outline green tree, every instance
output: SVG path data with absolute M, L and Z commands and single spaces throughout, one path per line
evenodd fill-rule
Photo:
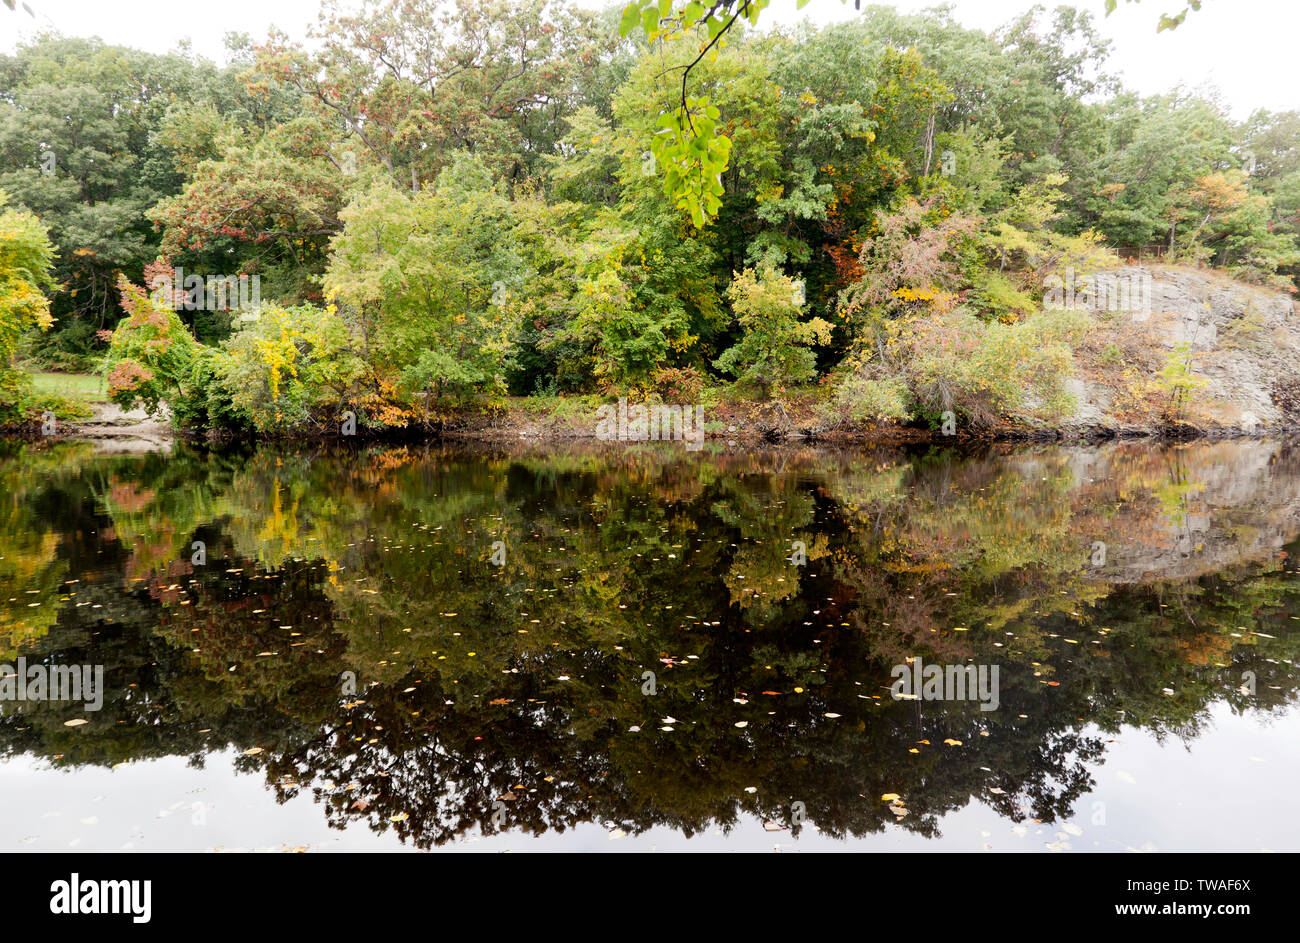
M 736 376 L 740 383 L 756 387 L 764 399 L 794 384 L 807 381 L 815 375 L 815 356 L 811 346 L 830 343 L 830 324 L 821 318 L 800 321 L 804 301 L 802 284 L 770 268 L 758 270 L 746 269 L 736 274 L 727 293 L 742 333 L 741 339 L 714 362 L 718 369 Z
M 35 216 L 6 206 L 7 195 L 0 189 L 0 423 L 9 423 L 22 418 L 29 388 L 26 376 L 13 367 L 13 359 L 23 335 L 34 329 L 48 330 L 53 323 L 47 291 L 54 287 L 51 276 L 54 252 L 47 230 Z
M 400 387 L 420 415 L 428 416 L 432 403 L 448 393 L 503 389 L 513 331 L 504 304 L 509 286 L 522 279 L 521 260 L 514 240 L 511 204 L 495 190 L 486 168 L 474 158 L 462 153 L 438 177 L 434 187 L 406 194 L 381 178 L 342 212 L 343 228 L 331 243 L 331 261 L 323 283 L 329 300 L 337 302 L 373 375 L 377 391 L 386 383 Z

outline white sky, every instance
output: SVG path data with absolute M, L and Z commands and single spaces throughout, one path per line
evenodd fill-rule
M 1166 91 L 1178 84 L 1217 87 L 1235 116 L 1241 119 L 1259 106 L 1275 110 L 1300 109 L 1300 85 L 1296 76 L 1295 36 L 1300 35 L 1300 4 L 1293 0 L 1206 0 L 1201 11 L 1190 13 L 1181 28 L 1156 34 L 1158 15 L 1180 11 L 1184 0 L 1144 0 L 1137 4 L 1124 3 L 1108 18 L 1104 17 L 1104 0 L 1073 0 L 1074 7 L 1095 10 L 1100 32 L 1113 40 L 1111 69 L 1120 72 L 1129 86 L 1146 94 Z M 170 0 L 26 0 L 36 17 L 0 6 L 0 50 L 11 53 L 19 39 L 51 25 L 69 36 L 99 36 L 106 41 L 161 53 L 188 36 L 197 53 L 221 61 L 223 34 L 239 30 L 261 40 L 273 23 L 295 38 L 303 38 L 307 25 L 315 21 L 319 0 L 223 0 L 185 4 Z M 1001 25 L 1033 4 L 1030 0 L 954 0 L 957 19 L 966 25 L 987 30 Z M 792 23 L 805 16 L 821 23 L 854 16 L 852 5 L 835 0 L 815 0 L 798 12 L 794 0 L 776 0 L 763 14 L 763 22 Z M 934 0 L 896 0 L 890 6 L 913 12 L 934 5 Z M 595 8 L 605 5 L 603 0 L 577 0 L 584 6 Z

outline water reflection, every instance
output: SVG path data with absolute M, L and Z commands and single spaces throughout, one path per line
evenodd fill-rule
M 1142 444 L 957 453 L 791 449 L 752 454 L 582 447 L 521 450 L 210 451 L 184 448 L 169 456 L 102 456 L 78 445 L 0 445 L 0 662 L 104 665 L 107 694 L 97 714 L 73 702 L 9 702 L 0 718 L 0 749 L 71 768 L 236 751 L 238 769 L 262 777 L 281 802 L 308 793 L 333 827 L 364 823 L 426 848 L 479 832 L 559 833 L 593 822 L 635 835 L 657 827 L 687 836 L 755 816 L 796 836 L 809 824 L 833 839 L 892 830 L 933 837 L 942 818 L 978 799 L 1012 822 L 1069 818 L 1122 724 L 1195 743 L 1213 709 L 1267 720 L 1296 699 L 1297 579 L 1291 559 L 1300 525 L 1300 454 L 1287 442 L 1228 442 L 1163 448 Z M 919 655 L 928 664 L 999 666 L 999 709 L 983 712 L 975 701 L 894 700 L 891 668 Z

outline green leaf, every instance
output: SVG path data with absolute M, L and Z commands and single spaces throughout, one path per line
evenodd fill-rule
M 640 19 L 640 12 L 637 4 L 633 3 L 628 5 L 623 12 L 619 28 L 620 36 L 626 37 L 637 25 Z

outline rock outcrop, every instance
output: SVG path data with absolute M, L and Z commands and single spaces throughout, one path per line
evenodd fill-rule
M 1060 425 L 1071 436 L 1144 434 L 1172 427 L 1214 435 L 1268 434 L 1300 428 L 1300 320 L 1289 295 L 1248 285 L 1209 271 L 1159 266 L 1128 266 L 1098 275 L 1089 283 L 1099 286 L 1073 306 L 1089 308 L 1096 319 L 1095 328 L 1077 349 L 1078 374 L 1066 382 L 1076 404 L 1075 412 Z M 1202 385 L 1181 399 L 1159 375 L 1170 361 L 1184 363 Z

